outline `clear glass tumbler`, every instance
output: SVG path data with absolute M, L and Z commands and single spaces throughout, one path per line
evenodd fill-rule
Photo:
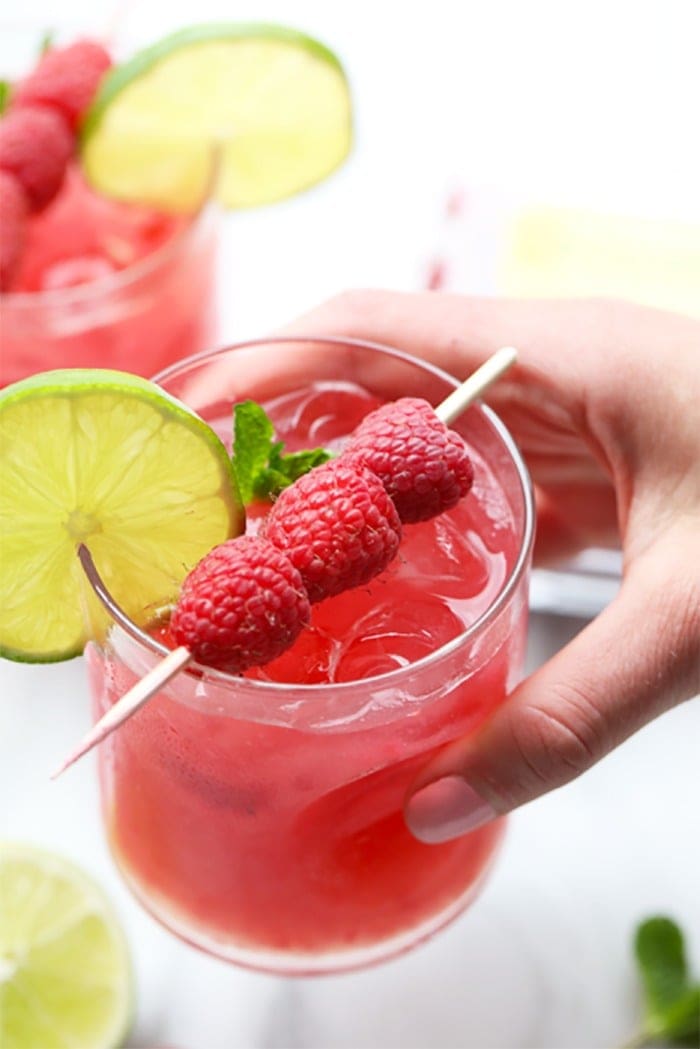
M 101 274 L 97 279 L 72 286 L 0 294 L 0 387 L 39 372 L 57 368 L 113 368 L 149 377 L 175 361 L 210 347 L 215 337 L 216 305 L 216 208 L 207 205 L 160 245 L 123 269 Z M 85 191 L 86 201 L 96 199 Z
M 410 948 L 455 917 L 475 897 L 503 834 L 502 819 L 448 844 L 424 845 L 411 836 L 402 817 L 407 791 L 425 762 L 451 740 L 474 731 L 507 695 L 522 675 L 527 613 L 527 583 L 533 533 L 533 506 L 527 472 L 507 431 L 490 409 L 473 404 L 455 424 L 472 447 L 476 478 L 473 492 L 454 510 L 426 524 L 406 526 L 399 557 L 373 584 L 314 605 L 314 619 L 290 651 L 269 667 L 237 677 L 195 666 L 182 673 L 100 747 L 100 775 L 104 822 L 115 860 L 136 896 L 168 929 L 207 952 L 246 966 L 286 974 L 333 972 L 375 963 Z M 186 360 L 157 377 L 164 388 L 190 405 L 224 435 L 231 430 L 231 403 L 251 397 L 265 404 L 289 448 L 316 442 L 336 449 L 369 408 L 400 396 L 422 396 L 437 405 L 456 385 L 454 378 L 390 348 L 330 338 L 255 342 Z M 115 625 L 102 643 L 91 643 L 86 656 L 97 718 L 167 651 L 155 635 Z M 255 529 L 260 517 L 253 512 L 248 527 Z

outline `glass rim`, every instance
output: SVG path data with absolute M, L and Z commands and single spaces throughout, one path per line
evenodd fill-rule
M 515 562 L 494 600 L 480 616 L 454 638 L 412 663 L 383 673 L 349 681 L 311 684 L 250 679 L 194 663 L 187 666 L 182 673 L 196 679 L 205 677 L 216 685 L 233 686 L 251 694 L 273 693 L 279 696 L 300 695 L 310 698 L 317 697 L 330 690 L 347 693 L 358 687 L 383 688 L 414 673 L 420 673 L 450 656 L 468 641 L 482 633 L 506 606 L 521 580 L 526 569 L 534 539 L 535 510 L 532 484 L 523 459 L 511 434 L 495 412 L 479 399 L 473 403 L 486 417 L 505 447 L 515 467 L 523 500 L 524 520 L 521 542 Z M 306 336 L 301 334 L 249 339 L 212 350 L 206 350 L 168 366 L 153 377 L 152 381 L 159 384 L 187 368 L 233 351 L 283 343 L 327 344 L 372 350 L 424 369 L 453 388 L 459 387 L 459 380 L 438 366 L 406 352 L 384 344 L 345 336 Z M 126 617 L 115 624 L 149 650 L 163 659 L 171 650 Z
M 189 216 L 186 225 L 153 250 L 125 267 L 91 281 L 65 288 L 45 289 L 34 291 L 12 291 L 0 293 L 0 304 L 3 310 L 11 310 L 19 312 L 63 308 L 79 305 L 89 305 L 136 285 L 149 276 L 187 247 L 187 243 L 216 209 L 215 201 L 209 197 Z

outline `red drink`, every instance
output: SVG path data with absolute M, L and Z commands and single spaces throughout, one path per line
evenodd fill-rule
M 474 491 L 452 511 L 424 524 L 407 526 L 397 560 L 369 585 L 315 605 L 311 627 L 276 662 L 238 678 L 214 672 L 182 674 L 102 746 L 101 773 L 105 818 L 114 855 L 137 895 L 158 918 L 189 941 L 232 961 L 283 972 L 331 971 L 377 961 L 412 945 L 456 915 L 475 894 L 503 831 L 498 821 L 454 842 L 430 847 L 412 838 L 401 815 L 407 791 L 422 766 L 444 744 L 475 729 L 503 699 L 522 673 L 532 510 L 524 469 L 505 431 L 485 409 L 473 406 L 457 424 L 472 446 L 476 477 Z M 264 403 L 287 447 L 337 446 L 362 417 L 380 402 L 402 394 L 423 396 L 438 404 L 454 385 L 447 376 L 390 350 L 322 341 L 313 345 L 268 343 L 225 352 L 171 370 L 160 381 L 227 434 L 231 402 L 249 396 Z M 159 657 L 153 640 L 115 628 L 102 650 L 92 645 L 87 658 L 99 716 Z
M 8 293 L 0 295 L 0 386 L 43 370 L 66 367 L 104 367 L 130 371 L 147 376 L 177 360 L 208 347 L 213 337 L 215 244 L 212 212 L 206 209 L 194 217 L 176 216 L 103 198 L 90 190 L 75 167 L 71 168 L 56 199 L 44 211 L 30 217 L 21 264 Z

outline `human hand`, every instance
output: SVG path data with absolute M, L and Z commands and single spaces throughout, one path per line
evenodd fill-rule
M 286 333 L 343 335 L 388 344 L 428 360 L 462 379 L 502 344 L 518 347 L 519 362 L 486 396 L 511 430 L 528 464 L 535 487 L 538 516 L 536 559 L 550 561 L 591 544 L 623 546 L 623 584 L 615 600 L 555 657 L 524 681 L 476 734 L 447 746 L 421 773 L 406 804 L 406 821 L 417 838 L 430 843 L 454 838 L 578 776 L 645 723 L 700 690 L 700 322 L 631 304 L 595 300 L 557 301 L 479 299 L 431 293 L 411 294 L 374 291 L 343 293 L 299 320 Z

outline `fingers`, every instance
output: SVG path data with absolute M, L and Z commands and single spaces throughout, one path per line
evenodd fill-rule
M 700 488 L 700 469 L 697 448 L 697 406 L 700 395 L 700 324 L 694 319 L 615 300 L 512 300 L 443 294 L 358 291 L 341 294 L 293 323 L 288 332 L 310 335 L 324 333 L 384 343 L 423 358 L 462 379 L 500 346 L 514 345 L 520 354 L 516 365 L 485 396 L 514 435 L 536 484 L 564 515 L 563 530 L 569 533 L 564 549 L 592 543 L 610 544 L 620 533 L 631 555 L 646 546 L 656 527 L 665 522 L 668 507 L 696 507 Z
M 573 420 L 575 432 L 585 432 L 599 411 L 624 430 L 637 420 L 639 404 L 655 403 L 652 390 L 662 383 L 678 358 L 698 354 L 700 326 L 697 321 L 655 309 L 609 299 L 512 299 L 486 298 L 430 292 L 416 293 L 369 290 L 344 292 L 285 327 L 285 334 L 338 335 L 383 343 L 422 357 L 461 379 L 500 346 L 511 345 L 519 350 L 519 363 L 495 388 L 491 401 L 500 409 L 497 397 L 522 416 L 546 416 L 554 429 L 559 425 L 566 434 Z M 684 395 L 682 382 L 676 394 L 681 403 Z M 679 372 L 687 375 L 690 369 L 684 361 Z
M 430 293 L 410 294 L 373 291 L 345 293 L 295 322 L 292 334 L 329 334 L 383 343 L 423 358 L 461 379 L 503 344 L 518 348 L 518 363 L 490 392 L 488 398 L 519 442 L 537 487 L 543 538 L 551 553 L 564 552 L 591 541 L 609 541 L 619 527 L 628 571 L 619 597 L 582 634 L 517 690 L 479 733 L 446 749 L 417 780 L 405 810 L 408 826 L 425 842 L 448 840 L 573 779 L 634 731 L 670 705 L 700 689 L 700 590 L 697 512 L 700 477 L 697 452 L 698 351 L 700 326 L 690 319 L 634 305 L 602 300 L 498 300 Z M 694 526 L 672 542 L 664 541 L 679 516 Z
M 574 779 L 644 724 L 675 703 L 700 691 L 700 576 L 697 567 L 684 575 L 679 572 L 683 552 L 693 554 L 693 547 L 683 543 L 679 550 L 652 551 L 626 580 L 618 598 L 564 650 L 521 685 L 478 733 L 449 747 L 419 776 L 404 810 L 408 826 L 421 841 L 432 843 L 449 840 Z M 700 555 L 696 540 L 695 556 Z
M 573 302 L 562 300 L 507 300 L 432 293 L 407 293 L 370 290 L 346 292 L 330 300 L 285 328 L 285 334 L 334 334 L 381 342 L 429 360 L 460 378 L 502 345 L 513 345 L 520 351 L 525 368 L 539 368 L 543 375 L 557 368 L 557 357 L 567 356 L 567 376 L 577 359 L 575 348 L 591 342 L 591 325 L 598 313 L 603 317 L 606 307 L 584 300 Z
M 598 331 L 610 326 L 609 312 L 618 307 L 611 303 L 588 301 L 501 300 L 431 293 L 411 294 L 380 291 L 361 291 L 342 294 L 298 320 L 286 331 L 301 333 L 333 333 L 391 345 L 434 363 L 459 379 L 464 377 L 501 346 L 514 345 L 520 353 L 516 365 L 487 391 L 485 399 L 496 410 L 517 441 L 541 498 L 540 505 L 559 508 L 539 524 L 536 559 L 549 561 L 592 544 L 613 545 L 618 537 L 617 508 L 606 459 L 595 439 L 589 440 L 587 392 L 602 338 Z

